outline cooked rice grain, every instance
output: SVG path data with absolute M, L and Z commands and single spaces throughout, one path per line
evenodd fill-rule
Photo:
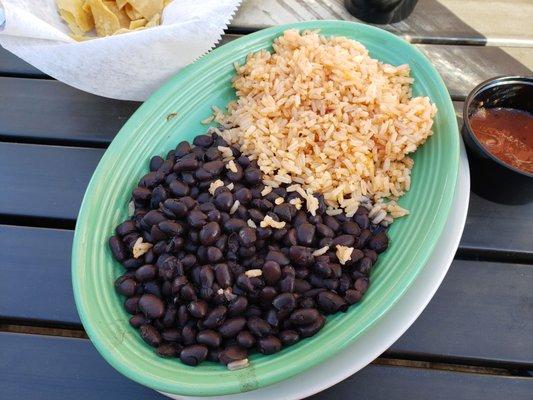
M 409 65 L 392 66 L 371 58 L 366 48 L 359 42 L 342 37 L 325 38 L 316 32 L 289 30 L 273 42 L 274 53 L 263 50 L 248 56 L 245 65 L 236 65 L 237 75 L 233 82 L 238 98 L 235 102 L 230 103 L 226 114 L 215 108 L 216 120 L 226 129 L 219 133 L 231 144 L 237 144 L 244 153 L 257 161 L 267 186 L 279 187 L 280 183 L 296 183 L 309 211 L 313 213 L 317 205 L 312 199 L 311 193 L 322 193 L 329 207 L 328 213 L 333 214 L 341 207 L 349 216 L 354 214 L 361 202 L 370 200 L 395 218 L 408 213 L 393 201 L 386 203 L 380 199 L 396 200 L 410 188 L 410 172 L 414 162 L 408 155 L 416 150 L 430 135 L 436 108 L 427 97 L 412 97 Z M 382 212 L 378 219 L 384 220 Z

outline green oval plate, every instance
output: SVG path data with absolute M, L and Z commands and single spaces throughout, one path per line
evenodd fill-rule
M 72 279 L 77 308 L 83 324 L 92 342 L 107 361 L 124 375 L 146 386 L 169 393 L 196 396 L 221 395 L 249 391 L 287 379 L 323 361 L 342 349 L 372 325 L 403 295 L 427 261 L 443 229 L 449 214 L 458 171 L 459 137 L 453 106 L 443 81 L 429 61 L 413 46 L 386 31 L 358 23 L 335 21 L 313 21 L 274 27 L 251 34 L 218 48 L 178 73 L 141 106 L 120 131 L 101 160 L 88 186 L 78 217 L 72 252 Z M 123 299 L 114 292 L 113 282 L 124 270 L 113 258 L 106 244 L 115 226 L 127 217 L 127 206 L 132 188 L 147 171 L 147 162 L 154 153 L 164 155 L 183 139 L 190 140 L 207 129 L 199 122 L 209 116 L 212 104 L 223 108 L 235 95 L 230 82 L 234 75 L 233 62 L 242 62 L 248 53 L 271 47 L 273 39 L 289 28 L 306 29 L 320 29 L 322 34 L 344 36 L 358 40 L 368 48 L 372 57 L 394 65 L 409 63 L 415 82 L 413 88 L 414 95 L 426 95 L 439 107 L 434 126 L 434 134 L 414 156 L 415 164 L 412 174 L 412 189 L 401 200 L 401 204 L 410 210 L 410 215 L 395 222 L 390 230 L 391 245 L 372 273 L 372 285 L 362 301 L 347 312 L 331 316 L 320 333 L 272 356 L 251 355 L 251 367 L 232 372 L 215 363 L 205 363 L 195 368 L 183 365 L 179 360 L 159 358 L 128 323 L 129 316 L 122 308 Z

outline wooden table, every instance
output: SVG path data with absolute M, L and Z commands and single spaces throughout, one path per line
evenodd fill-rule
M 154 399 L 162 396 L 123 377 L 106 363 L 87 340 L 75 309 L 70 280 L 70 249 L 79 205 L 87 183 L 103 152 L 120 128 L 137 107 L 138 103 L 111 100 L 84 93 L 51 79 L 0 48 L 0 399 Z M 371 365 L 337 385 L 313 397 L 317 399 L 533 399 L 533 203 L 509 206 L 493 203 L 472 193 L 465 231 L 455 259 L 441 287 L 427 308 L 405 335 Z M 443 77 L 455 103 L 458 121 L 461 125 L 462 102 L 471 88 L 486 78 L 504 74 L 533 74 L 533 2 L 529 0 L 500 1 L 470 0 L 421 0 L 410 19 L 385 28 L 414 42 L 434 63 Z M 353 19 L 344 9 L 342 0 L 246 0 L 224 36 L 225 41 L 270 25 L 310 19 Z

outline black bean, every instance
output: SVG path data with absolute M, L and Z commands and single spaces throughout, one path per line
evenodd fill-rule
M 127 276 L 120 276 L 115 282 L 115 289 L 118 293 L 129 297 L 134 295 L 136 290 L 137 284 L 134 279 L 131 278 Z
M 228 304 L 228 314 L 231 316 L 236 316 L 240 315 L 244 313 L 248 305 L 248 301 L 246 297 L 242 296 L 238 296 Z
M 307 325 L 312 323 L 316 321 L 320 316 L 319 312 L 316 309 L 310 308 L 306 309 L 299 309 L 293 312 L 290 316 L 290 320 L 293 324 L 298 326 Z
M 161 257 L 157 260 L 158 270 L 158 274 L 160 278 L 167 280 L 171 280 L 177 275 L 183 275 L 184 271 L 183 267 L 180 261 L 176 257 L 172 256 L 164 257 L 160 263 Z
M 179 355 L 180 351 L 180 346 L 176 344 L 170 343 L 165 343 L 161 345 L 156 349 L 156 352 L 159 356 L 167 358 L 173 357 L 177 357 Z
M 272 304 L 276 309 L 281 310 L 285 310 L 292 311 L 296 306 L 296 300 L 293 294 L 289 293 L 282 293 L 276 297 L 272 300 Z
M 177 310 L 175 305 L 171 303 L 169 304 L 168 304 L 164 315 L 161 321 L 162 325 L 167 328 L 174 326 L 175 326 L 177 319 Z
M 143 289 L 145 294 L 151 294 L 157 297 L 161 297 L 161 293 L 160 286 L 156 281 L 148 281 L 143 284 Z
M 152 294 L 145 294 L 140 297 L 138 305 L 140 310 L 146 317 L 151 319 L 158 318 L 162 317 L 165 311 L 165 306 L 162 300 L 158 297 Z
M 218 306 L 209 312 L 203 322 L 204 327 L 211 329 L 219 327 L 224 321 L 226 316 L 227 310 L 226 306 Z
M 239 332 L 236 338 L 237 343 L 241 346 L 245 348 L 250 348 L 254 346 L 256 341 L 255 337 L 253 335 L 250 331 L 245 330 L 241 330 L 243 331 Z
M 133 233 L 137 231 L 135 224 L 132 220 L 127 220 L 122 223 L 116 227 L 115 232 L 120 236 L 125 236 L 131 233 Z
M 305 246 L 310 246 L 312 243 L 314 238 L 315 232 L 315 226 L 311 224 L 307 223 L 303 223 L 299 225 L 296 228 L 297 239 L 300 245 Z
M 187 346 L 192 345 L 196 343 L 196 339 L 197 331 L 195 323 L 193 321 L 189 321 L 183 328 L 181 332 L 181 336 L 183 345 Z
M 369 240 L 367 245 L 369 249 L 374 250 L 376 253 L 380 253 L 386 250 L 388 246 L 388 237 L 386 233 L 384 232 L 380 232 L 375 235 Z
M 188 222 L 191 227 L 199 229 L 207 223 L 207 218 L 206 214 L 199 210 L 194 210 L 190 211 L 187 217 Z
M 361 230 L 359 226 L 356 222 L 352 221 L 347 221 L 342 224 L 342 229 L 345 234 L 348 234 L 353 236 L 357 236 L 360 234 Z
M 308 217 L 309 224 L 310 223 L 314 225 L 321 224 L 322 224 L 323 220 L 321 215 L 317 214 L 316 215 L 312 215 Z
M 207 358 L 208 351 L 207 347 L 203 345 L 191 345 L 183 348 L 180 354 L 180 359 L 184 364 L 192 366 L 196 366 Z
M 209 330 L 204 330 L 199 332 L 196 339 L 197 343 L 205 345 L 211 348 L 215 348 L 220 347 L 220 346 L 222 342 L 222 338 L 220 334 L 218 332 L 211 330 L 207 329 Z
M 315 334 L 324 326 L 325 322 L 325 318 L 321 315 L 319 315 L 315 321 L 307 325 L 299 326 L 298 326 L 297 330 L 300 336 L 300 337 L 304 338 L 312 336 Z
M 133 315 L 129 320 L 130 325 L 136 329 L 143 325 L 147 324 L 151 321 L 149 319 L 144 316 L 145 315 L 138 313 L 140 314 Z
M 259 304 L 263 307 L 269 307 L 272 303 L 272 301 L 278 294 L 277 290 L 274 287 L 268 286 L 264 287 L 263 287 L 259 293 Z
M 151 188 L 161 183 L 164 179 L 164 174 L 158 171 L 154 171 L 149 173 L 142 177 L 139 183 L 139 186 L 144 187 Z
M 284 266 L 289 265 L 290 261 L 288 257 L 284 254 L 278 250 L 270 250 L 267 254 L 265 258 L 265 261 L 274 261 L 280 265 L 280 266 Z
M 211 246 L 207 248 L 207 257 L 206 257 L 208 262 L 213 264 L 222 261 L 223 257 L 223 254 L 221 250 L 216 247 L 212 246 Z
M 147 227 L 151 227 L 153 225 L 157 224 L 162 221 L 166 221 L 166 217 L 159 211 L 155 210 L 150 210 L 142 219 L 142 224 Z
M 364 256 L 368 257 L 372 262 L 373 263 L 375 263 L 377 261 L 378 257 L 378 255 L 376 251 L 369 249 L 364 249 L 363 252 Z
M 236 336 L 243 329 L 246 324 L 246 319 L 243 317 L 237 317 L 231 318 L 225 320 L 223 324 L 218 328 L 219 333 L 221 334 L 223 338 L 231 338 Z
M 114 258 L 118 261 L 121 262 L 125 261 L 128 257 L 128 253 L 123 241 L 121 240 L 119 236 L 112 236 L 109 240 L 109 246 Z
M 296 209 L 293 205 L 286 203 L 281 203 L 283 204 L 276 205 L 273 210 L 274 213 L 278 216 L 281 221 L 286 221 L 284 222 L 290 223 L 297 210 Z
M 355 241 L 354 237 L 351 235 L 344 234 L 338 236 L 333 239 L 332 244 L 334 247 L 338 245 L 344 246 L 351 247 L 354 245 Z
M 354 289 L 355 289 L 363 293 L 365 293 L 368 287 L 369 283 L 368 279 L 364 277 L 363 277 L 355 280 L 354 285 Z
M 256 242 L 257 238 L 255 230 L 248 226 L 245 226 L 239 230 L 238 237 L 239 241 L 243 246 L 247 247 L 251 246 Z
M 182 157 L 190 153 L 191 149 L 191 148 L 190 144 L 186 141 L 181 141 L 176 147 L 174 152 L 176 157 Z
M 311 265 L 314 261 L 314 257 L 312 254 L 312 249 L 307 247 L 299 246 L 291 246 L 289 252 L 289 257 L 293 264 L 302 267 L 306 267 Z
M 196 300 L 189 303 L 188 308 L 189 313 L 194 317 L 200 319 L 204 318 L 206 316 L 208 309 L 208 305 L 206 301 L 202 300 Z
M 276 337 L 272 335 L 267 336 L 259 338 L 257 343 L 257 347 L 259 351 L 263 354 L 272 354 L 277 352 L 281 350 L 282 344 L 280 340 Z
M 142 266 L 135 271 L 135 276 L 136 280 L 140 282 L 144 282 L 149 281 L 155 278 L 157 273 L 157 268 L 153 265 L 148 264 Z
M 145 324 L 147 325 L 142 325 L 139 330 L 141 336 L 143 340 L 151 346 L 156 347 L 157 347 L 162 343 L 162 339 L 160 333 L 151 325 Z
M 262 275 L 264 280 L 267 285 L 273 285 L 277 283 L 281 277 L 281 270 L 280 266 L 277 262 L 273 261 L 266 261 L 262 268 Z
M 310 284 L 310 283 L 303 279 L 297 279 L 299 278 L 295 279 L 294 288 L 294 292 L 299 293 L 303 293 L 311 289 L 312 288 Z
M 168 199 L 164 201 L 161 209 L 166 216 L 172 218 L 180 218 L 186 215 L 188 210 L 186 204 L 176 199 Z
M 259 337 L 263 337 L 269 335 L 271 332 L 271 328 L 269 324 L 267 322 L 260 318 L 256 316 L 250 316 L 247 322 L 248 329 L 256 336 Z
M 184 233 L 184 229 L 183 225 L 177 222 L 169 220 L 159 222 L 158 227 L 161 231 L 170 236 L 181 235 Z
M 333 217 L 328 215 L 324 217 L 323 222 L 331 229 L 335 232 L 337 232 L 340 230 L 341 226 L 337 220 Z
M 245 348 L 238 346 L 230 346 L 225 349 L 219 354 L 219 361 L 223 364 L 228 364 L 232 362 L 245 359 L 247 356 L 247 352 Z
M 254 290 L 254 288 L 251 282 L 249 277 L 243 273 L 237 277 L 236 283 L 238 287 L 242 288 L 242 289 L 250 292 Z
M 363 293 L 357 290 L 351 289 L 346 291 L 344 297 L 348 304 L 354 304 L 357 302 L 362 298 L 363 294 Z
M 199 233 L 199 239 L 201 243 L 206 246 L 212 245 L 216 242 L 219 237 L 221 233 L 221 228 L 217 222 L 210 222 L 203 226 Z
M 239 230 L 247 225 L 246 221 L 245 221 L 241 219 L 233 218 L 229 218 L 223 225 L 225 231 L 228 232 L 238 232 Z
M 198 161 L 193 153 L 189 153 L 176 161 L 173 168 L 173 171 L 177 173 L 184 171 L 193 171 L 197 169 L 199 164 Z
M 261 171 L 257 168 L 251 167 L 247 167 L 244 173 L 244 178 L 247 183 L 251 185 L 256 185 L 260 183 L 261 181 Z
M 134 315 L 140 312 L 138 305 L 139 297 L 140 296 L 134 296 L 127 298 L 124 302 L 124 307 L 127 312 L 133 315 Z
M 193 143 L 196 146 L 207 148 L 211 146 L 213 144 L 214 140 L 212 136 L 210 135 L 199 135 L 194 138 Z
M 264 212 L 263 214 L 260 210 L 254 209 L 253 208 L 248 210 L 249 215 L 252 220 L 258 224 L 265 218 Z
M 234 202 L 234 198 L 233 194 L 229 191 L 225 191 L 220 193 L 215 197 L 214 202 L 217 208 L 221 211 L 223 211 L 228 212 L 231 208 Z
M 184 301 L 193 301 L 197 299 L 197 295 L 195 290 L 193 286 L 189 283 L 187 283 L 181 288 L 179 296 Z
M 225 288 L 230 287 L 233 283 L 233 281 L 231 273 L 227 264 L 223 263 L 214 266 L 214 271 L 217 283 L 221 288 Z
M 318 294 L 317 299 L 318 304 L 321 310 L 322 310 L 326 313 L 331 314 L 336 312 L 344 308 L 345 310 L 346 303 L 344 299 L 335 293 L 331 291 L 325 291 Z
M 153 156 L 150 161 L 149 166 L 150 171 L 157 171 L 161 166 L 163 164 L 164 160 L 162 157 L 158 156 Z
M 361 229 L 361 230 L 368 229 L 370 225 L 370 221 L 368 215 L 366 214 L 357 214 L 355 215 L 354 216 L 354 221 L 358 224 Z
M 298 342 L 299 338 L 299 336 L 297 332 L 293 330 L 285 330 L 280 332 L 279 337 L 283 344 L 289 346 Z
M 148 188 L 142 187 L 136 187 L 132 192 L 132 196 L 134 200 L 143 203 L 149 201 L 151 197 L 151 192 Z
M 252 195 L 250 189 L 244 187 L 235 192 L 235 199 L 239 201 L 241 205 L 245 205 L 249 203 L 252 199 Z
M 181 339 L 181 335 L 178 329 L 172 328 L 168 328 L 161 331 L 161 335 L 164 340 L 170 342 L 179 342 Z

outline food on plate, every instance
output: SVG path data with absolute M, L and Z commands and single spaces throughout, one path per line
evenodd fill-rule
M 60 15 L 67 24 L 72 32 L 72 36 L 78 40 L 83 40 L 91 38 L 85 35 L 94 29 L 97 37 L 103 37 L 148 28 L 159 25 L 162 13 L 164 8 L 171 0 L 56 0 L 56 2 Z
M 244 65 L 236 67 L 237 75 L 233 82 L 238 96 L 225 113 L 217 109 L 204 123 L 216 120 L 219 124 L 191 142 L 181 142 L 164 157 L 154 156 L 149 162 L 149 171 L 132 191 L 131 217 L 118 225 L 108 243 L 112 254 L 127 270 L 115 282 L 116 292 L 127 297 L 123 307 L 131 314 L 130 323 L 161 357 L 179 357 L 184 364 L 197 365 L 206 359 L 226 364 L 230 370 L 247 367 L 249 352 L 256 351 L 270 355 L 317 333 L 326 324 L 326 315 L 344 311 L 363 297 L 370 284 L 370 271 L 389 244 L 387 226 L 397 217 L 407 214 L 395 201 L 409 189 L 412 160 L 409 155 L 429 137 L 436 109 L 426 97 L 412 97 L 408 65 L 396 67 L 372 59 L 362 44 L 342 37 L 325 38 L 314 32 L 289 31 L 274 41 L 274 53 L 263 51 L 249 55 Z
M 313 216 L 304 206 L 310 200 L 286 183 L 272 189 L 262 183 L 263 176 L 257 164 L 215 133 L 195 137 L 193 147 L 187 142 L 182 142 L 164 158 L 156 156 L 150 160 L 150 170 L 132 191 L 133 216 L 120 224 L 108 243 L 114 258 L 127 269 L 115 282 L 116 292 L 127 297 L 124 303 L 125 310 L 131 314 L 130 324 L 139 330 L 141 336 L 162 357 L 179 357 L 184 364 L 197 365 L 206 359 L 227 365 L 230 370 L 246 367 L 249 353 L 255 350 L 265 354 L 272 354 L 318 332 L 326 322 L 325 315 L 344 311 L 362 298 L 369 285 L 369 274 L 379 255 L 388 247 L 388 237 L 383 226 L 371 223 L 368 209 L 361 206 L 351 218 L 343 214 L 332 216 L 326 214 L 326 205 L 321 195 L 314 195 L 317 205 Z
M 504 162 L 518 169 L 526 172 L 533 173 L 533 116 L 530 112 L 507 108 L 480 108 L 469 120 L 473 133 L 485 148 L 492 154 Z
M 299 184 L 305 192 L 323 194 L 330 213 L 346 212 L 351 217 L 362 202 L 371 201 L 376 207 L 377 218 L 389 221 L 408 212 L 394 202 L 410 188 L 410 172 L 414 162 L 408 155 L 416 150 L 430 135 L 436 108 L 427 97 L 413 97 L 411 93 L 412 80 L 409 65 L 392 66 L 372 58 L 362 43 L 343 37 L 325 38 L 316 32 L 289 30 L 273 42 L 274 54 L 264 50 L 249 55 L 243 65 L 236 65 L 237 75 L 233 82 L 238 98 L 229 105 L 226 114 L 218 111 L 215 117 L 226 129 L 220 133 L 229 143 L 238 145 L 243 152 L 257 161 L 268 186 L 275 187 L 281 183 Z

